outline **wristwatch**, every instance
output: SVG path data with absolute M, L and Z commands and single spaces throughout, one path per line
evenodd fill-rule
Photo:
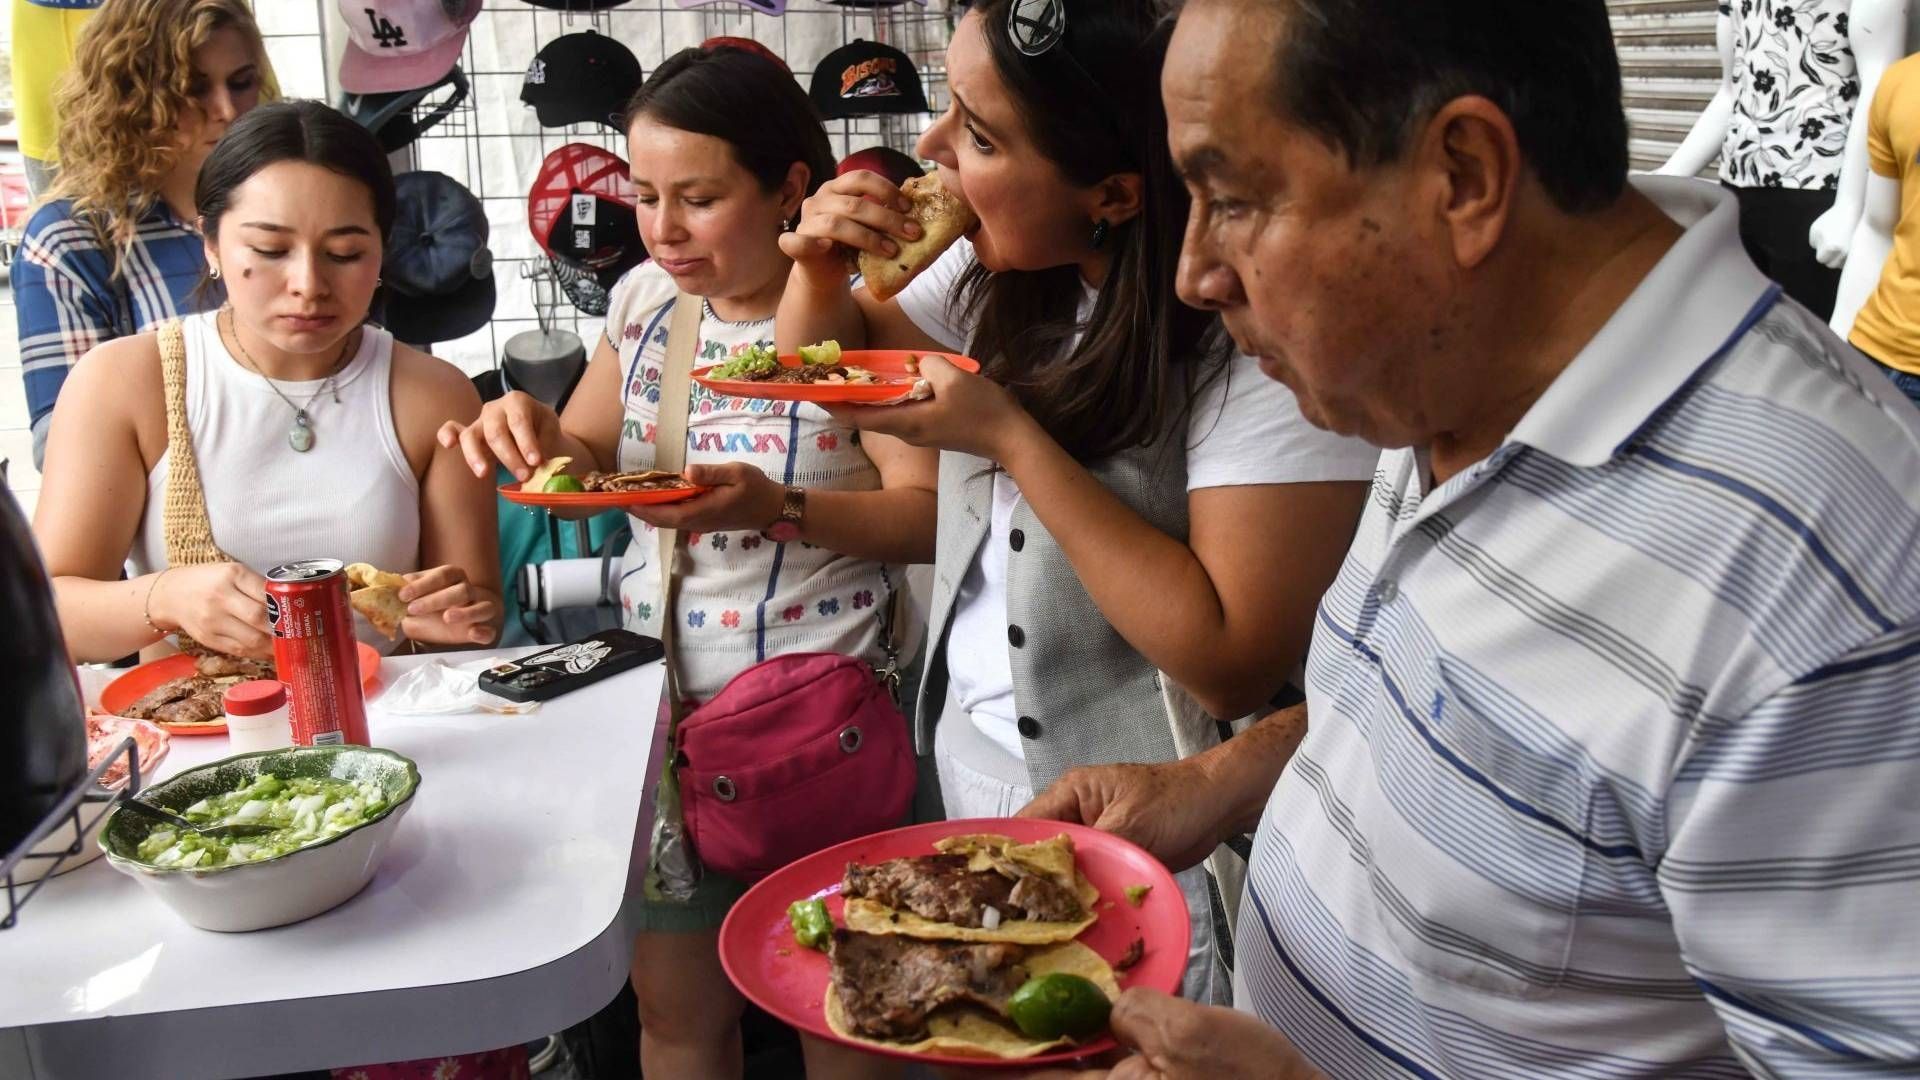
M 777 543 L 791 542 L 799 538 L 805 509 L 805 489 L 795 486 L 786 486 L 785 496 L 779 517 L 762 532 L 765 537 Z

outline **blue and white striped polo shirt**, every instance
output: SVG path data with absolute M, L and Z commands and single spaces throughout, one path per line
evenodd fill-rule
M 1423 452 L 1387 452 L 1347 561 L 1321 607 L 1308 669 L 1310 733 L 1275 790 L 1259 830 L 1238 938 L 1240 998 L 1334 1077 L 1576 1078 L 1920 1075 L 1920 417 L 1889 382 L 1761 276 L 1741 250 L 1732 196 L 1696 181 L 1647 179 L 1635 183 L 1688 231 L 1491 457 L 1429 492 Z

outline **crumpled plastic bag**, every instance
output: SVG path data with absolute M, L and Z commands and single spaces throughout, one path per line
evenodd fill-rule
M 504 714 L 524 714 L 537 710 L 538 702 L 515 702 L 478 689 L 479 674 L 504 661 L 502 657 L 490 657 L 453 666 L 441 660 L 432 660 L 403 674 L 389 686 L 379 699 L 381 710 L 396 715 L 440 715 L 478 712 Z

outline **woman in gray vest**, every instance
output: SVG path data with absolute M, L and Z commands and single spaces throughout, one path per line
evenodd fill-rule
M 934 756 L 947 817 L 1007 816 L 1075 765 L 1173 760 L 1177 751 L 1158 682 L 1163 671 L 1217 718 L 1238 718 L 1272 699 L 1307 649 L 1315 608 L 1346 550 L 1377 451 L 1311 427 L 1289 391 L 1230 350 L 1216 318 L 1179 305 L 1174 285 L 1189 200 L 1169 160 L 1159 78 L 1167 35 L 1154 0 L 993 0 L 972 5 L 946 54 L 953 106 L 920 140 L 919 155 L 937 162 L 942 183 L 978 213 L 979 225 L 888 302 L 848 286 L 843 266 L 849 248 L 890 257 L 917 235 L 899 190 L 873 173 L 849 173 L 805 201 L 800 227 L 781 242 L 795 263 L 776 321 L 780 348 L 835 338 L 844 346 L 964 350 L 985 365 L 978 377 L 931 358 L 922 365 L 934 399 L 902 407 L 842 410 L 845 421 L 942 450 L 931 646 L 917 719 L 919 749 Z M 1196 932 L 1187 996 L 1223 1002 L 1229 991 L 1217 974 L 1204 876 L 1184 880 Z

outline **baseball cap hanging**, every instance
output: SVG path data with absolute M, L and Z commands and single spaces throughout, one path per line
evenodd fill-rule
M 558 127 L 573 123 L 598 122 L 619 130 L 621 113 L 644 79 L 642 67 L 631 51 L 614 38 L 589 30 L 556 38 L 540 50 L 526 72 L 520 96 L 522 102 L 535 108 L 539 123 L 544 127 Z
M 355 94 L 392 93 L 436 84 L 454 67 L 467 40 L 469 27 L 482 11 L 482 0 L 337 0 L 340 15 L 348 30 L 348 40 L 339 71 L 339 83 L 344 92 Z
M 594 317 L 605 317 L 610 307 L 610 285 L 603 285 L 596 276 L 563 260 L 550 257 L 547 261 L 552 275 L 575 308 L 583 314 Z
M 551 10 L 568 11 L 589 11 L 602 10 L 622 5 L 629 0 L 525 0 L 529 4 Z
M 536 243 L 549 255 L 592 273 L 602 285 L 610 287 L 624 272 L 647 257 L 639 234 L 635 208 L 637 201 L 626 162 L 601 147 L 573 142 L 554 151 L 544 159 L 529 194 L 528 223 Z
M 901 185 L 910 179 L 924 175 L 924 170 L 920 163 L 900 151 L 884 146 L 874 146 L 850 154 L 838 164 L 836 175 L 845 175 L 850 172 L 863 170 L 877 173 L 896 185 Z
M 699 47 L 704 51 L 712 51 L 718 49 L 732 49 L 751 53 L 769 60 L 790 71 L 786 62 L 768 47 L 753 39 L 735 36 L 717 36 L 706 39 Z
M 688 9 L 724 2 L 737 3 L 758 13 L 774 16 L 784 15 L 787 4 L 786 0 L 678 0 L 679 8 Z
M 457 65 L 445 77 L 433 85 L 416 89 L 383 94 L 344 94 L 337 109 L 375 134 L 385 152 L 392 153 L 409 145 L 424 132 L 439 123 L 466 101 L 470 88 L 464 74 Z M 416 108 L 443 88 L 449 91 L 445 98 L 437 102 L 423 115 L 416 114 Z
M 481 329 L 492 317 L 496 300 L 487 216 L 481 202 L 457 181 L 439 172 L 417 171 L 396 175 L 396 216 L 380 273 L 389 291 L 385 324 L 400 341 L 420 345 L 454 340 Z
M 858 39 L 826 55 L 812 76 L 810 95 L 822 117 L 830 119 L 882 114 L 924 113 L 929 109 L 916 68 L 904 53 L 890 46 Z

